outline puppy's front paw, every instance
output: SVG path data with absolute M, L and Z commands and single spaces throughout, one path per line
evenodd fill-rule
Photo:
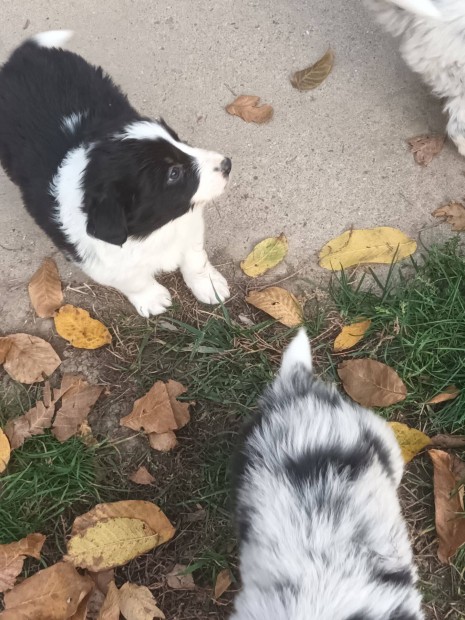
M 172 305 L 172 298 L 167 288 L 155 282 L 146 289 L 140 293 L 128 296 L 129 299 L 140 315 L 146 318 L 163 313 Z
M 209 265 L 208 269 L 200 273 L 184 274 L 185 282 L 199 301 L 206 304 L 216 304 L 224 301 L 229 298 L 230 294 L 229 288 L 226 280 L 219 271 L 214 268 L 213 266 Z

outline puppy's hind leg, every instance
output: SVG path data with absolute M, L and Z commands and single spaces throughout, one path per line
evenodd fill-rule
M 459 152 L 462 156 L 465 156 L 465 93 L 448 99 L 445 108 L 449 115 L 449 120 L 447 126 L 447 132 L 449 136 L 456 145 Z

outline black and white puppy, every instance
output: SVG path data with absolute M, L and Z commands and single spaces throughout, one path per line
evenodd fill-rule
M 210 263 L 204 248 L 203 205 L 220 195 L 226 187 L 231 169 L 231 160 L 217 153 L 187 146 L 162 120 L 154 121 L 140 115 L 130 104 L 127 98 L 100 67 L 91 66 L 80 56 L 60 48 L 71 36 L 71 31 L 50 31 L 35 36 L 16 49 L 0 71 L 0 161 L 11 180 L 19 186 L 27 210 L 61 250 L 78 264 L 96 282 L 116 288 L 125 294 L 142 316 L 158 315 L 171 305 L 170 292 L 153 278 L 157 274 L 180 269 L 187 285 L 201 302 L 213 304 L 230 296 L 226 280 Z

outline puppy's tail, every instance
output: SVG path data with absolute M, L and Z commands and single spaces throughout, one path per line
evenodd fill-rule
M 297 367 L 304 367 L 310 373 L 312 370 L 312 358 L 310 344 L 306 332 L 304 328 L 300 328 L 297 334 L 288 346 L 284 352 L 279 373 L 280 378 L 286 378 L 293 374 Z
M 36 43 L 39 47 L 52 48 L 60 48 L 67 42 L 71 39 L 73 35 L 73 31 L 69 30 L 51 30 L 34 35 L 31 40 Z
M 421 16 L 439 19 L 442 17 L 441 13 L 437 7 L 434 0 L 387 0 L 392 3 L 407 11 Z

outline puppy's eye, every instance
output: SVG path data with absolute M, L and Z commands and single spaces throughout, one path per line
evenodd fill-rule
M 182 168 L 179 166 L 171 166 L 168 171 L 168 182 L 173 183 L 179 180 L 181 176 L 182 172 Z

